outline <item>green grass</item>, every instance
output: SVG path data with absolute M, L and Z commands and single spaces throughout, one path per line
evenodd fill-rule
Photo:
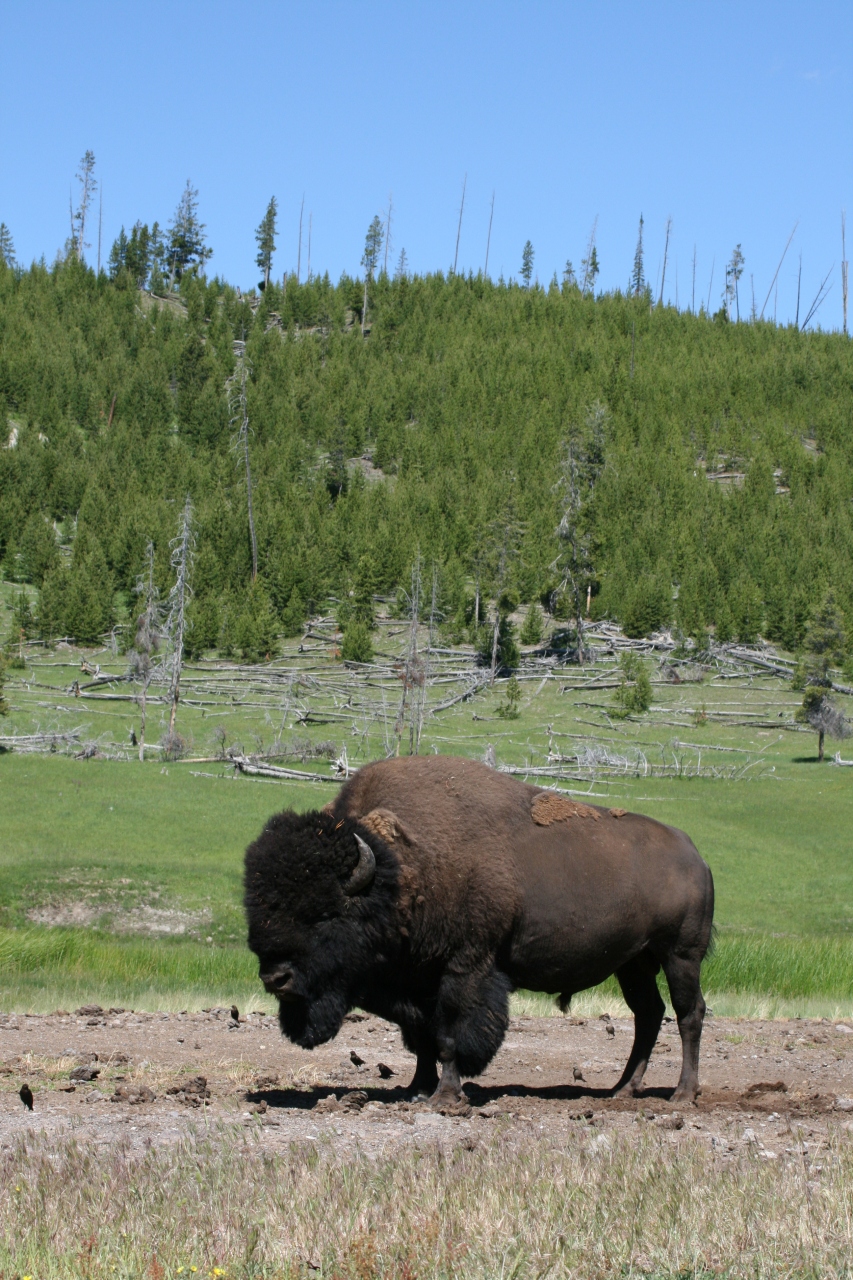
M 237 779 L 225 765 L 96 760 L 10 754 L 0 756 L 0 923 L 3 938 L 0 1008 L 47 1009 L 86 1001 L 167 1008 L 264 999 L 246 951 L 241 903 L 242 852 L 273 811 L 323 805 L 334 792 L 329 785 Z M 692 708 L 701 704 L 713 715 L 735 706 L 756 711 L 767 723 L 788 722 L 798 697 L 780 680 L 654 686 L 656 710 L 639 720 L 609 722 L 612 690 L 563 694 L 561 680 L 574 678 L 571 668 L 548 680 L 524 682 L 520 719 L 508 723 L 494 714 L 506 691 L 500 685 L 425 721 L 422 749 L 478 756 L 492 742 L 502 764 L 545 763 L 552 724 L 558 751 L 586 739 L 606 743 L 616 751 L 641 749 L 653 765 L 684 753 L 673 738 L 697 745 L 691 760 L 723 764 L 755 758 L 760 765 L 740 780 L 622 776 L 572 788 L 607 804 L 620 804 L 685 829 L 715 872 L 719 941 L 702 977 L 717 1013 L 755 1008 L 803 1012 L 853 1009 L 853 869 L 848 832 L 853 831 L 852 771 L 808 763 L 813 736 L 714 721 L 692 725 Z M 310 707 L 317 724 L 296 723 L 288 688 L 234 683 L 227 667 L 195 669 L 196 694 L 181 707 L 181 723 L 200 755 L 214 752 L 218 726 L 250 748 L 278 733 L 312 743 L 332 737 L 337 751 L 346 744 L 353 764 L 381 753 L 384 716 L 378 677 L 354 677 L 323 657 L 312 659 L 311 680 L 297 687 L 299 704 Z M 138 714 L 132 704 L 68 698 L 67 685 L 79 670 L 80 653 L 31 651 L 25 672 L 15 672 L 6 692 L 13 707 L 3 731 L 31 732 L 37 726 L 89 723 L 102 741 L 120 741 Z M 581 999 L 589 1009 L 622 1007 L 613 982 Z M 355 679 L 352 716 L 341 717 L 340 682 Z M 549 999 L 519 995 L 515 1009 L 552 1010 Z M 125 660 L 102 651 L 91 659 L 121 671 Z M 447 684 L 430 697 L 447 697 Z M 294 650 L 286 664 L 302 662 Z

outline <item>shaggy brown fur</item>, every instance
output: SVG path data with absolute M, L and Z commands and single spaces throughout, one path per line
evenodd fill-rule
M 352 1002 L 400 1022 L 406 1042 L 418 1055 L 416 1087 L 434 1086 L 436 1057 L 444 1067 L 439 1095 L 458 1095 L 460 1074 L 481 1072 L 501 1044 L 508 1020 L 507 993 L 515 986 L 558 993 L 566 1006 L 573 994 L 615 973 L 636 1019 L 635 1042 L 619 1087 L 629 1093 L 639 1089 L 664 1011 L 654 976 L 663 966 L 681 1028 L 684 1056 L 676 1099 L 689 1102 L 698 1090 L 698 1052 L 704 1008 L 698 971 L 712 934 L 713 887 L 709 870 L 685 834 L 644 817 L 598 809 L 526 784 L 470 760 L 435 756 L 387 760 L 364 767 L 347 782 L 324 814 L 280 815 L 247 854 L 247 904 L 251 945 L 261 957 L 262 975 L 282 1002 L 282 1026 L 304 1045 L 332 1035 Z M 348 840 L 355 863 L 355 832 L 370 845 L 376 856 L 376 881 L 352 899 L 342 887 L 351 868 L 341 861 Z

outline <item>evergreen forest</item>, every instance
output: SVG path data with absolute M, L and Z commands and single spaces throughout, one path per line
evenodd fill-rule
M 126 236 L 100 274 L 75 255 L 23 269 L 0 257 L 0 568 L 8 581 L 32 585 L 17 621 L 30 635 L 90 641 L 130 616 L 151 543 L 155 584 L 165 599 L 172 581 L 169 550 L 189 495 L 194 543 L 188 649 L 261 658 L 316 611 L 335 609 L 342 626 L 370 627 L 373 595 L 410 593 L 413 563 L 420 564 L 424 598 L 440 617 L 448 641 L 470 639 L 489 614 L 532 602 L 570 627 L 578 612 L 615 619 L 635 637 L 670 624 L 700 642 L 712 627 L 719 640 L 766 638 L 795 651 L 827 590 L 833 590 L 853 636 L 853 347 L 845 335 L 652 305 L 648 291 L 592 295 L 571 278 L 545 286 L 461 275 L 365 272 L 365 278 L 291 277 L 247 295 L 194 269 L 141 283 Z

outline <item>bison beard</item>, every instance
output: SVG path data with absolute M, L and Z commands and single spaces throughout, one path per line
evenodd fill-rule
M 359 770 L 324 811 L 298 815 L 289 810 L 273 818 L 246 854 L 245 896 L 250 946 L 259 957 L 261 981 L 279 1001 L 281 1031 L 297 1044 L 309 1049 L 336 1036 L 349 1009 L 357 1006 L 400 1025 L 405 1046 L 418 1057 L 412 1088 L 442 1100 L 459 1096 L 461 1076 L 482 1073 L 507 1033 L 509 992 L 517 986 L 560 993 L 561 1001 L 615 973 L 635 1019 L 635 1041 L 616 1092 L 634 1094 L 640 1088 L 664 1013 L 655 975 L 664 968 L 681 1032 L 684 1062 L 675 1100 L 692 1102 L 697 1093 L 699 1045 L 704 1009 L 698 973 L 712 930 L 713 886 L 708 868 L 684 833 L 636 815 L 593 808 L 518 782 L 468 760 L 420 757 L 379 762 Z

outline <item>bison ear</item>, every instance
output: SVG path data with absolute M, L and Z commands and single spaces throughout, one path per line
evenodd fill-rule
M 359 859 L 349 879 L 342 887 L 345 894 L 350 896 L 365 890 L 372 884 L 376 870 L 376 863 L 374 854 L 371 847 L 356 833 L 354 837 L 359 850 Z

